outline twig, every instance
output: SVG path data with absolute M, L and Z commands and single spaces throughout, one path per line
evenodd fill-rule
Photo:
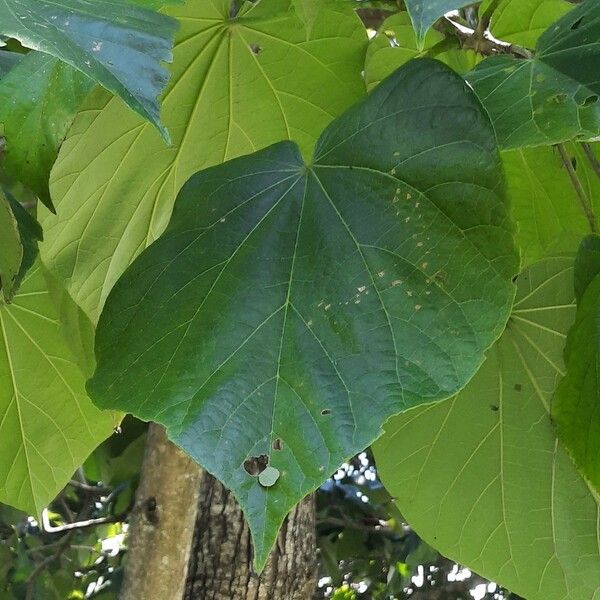
M 581 145 L 589 161 L 592 168 L 598 177 L 600 179 L 600 162 L 594 153 L 589 143 L 585 142 L 580 144 Z
M 96 495 L 100 495 L 109 494 L 113 489 L 108 487 L 102 486 L 95 486 L 80 482 L 76 480 L 71 480 L 70 485 L 75 488 L 82 491 Z
M 76 521 L 72 523 L 68 523 L 60 526 L 52 526 L 50 522 L 47 509 L 44 509 L 42 513 L 42 527 L 45 532 L 54 534 L 83 529 L 103 524 L 119 522 L 125 518 L 121 515 L 117 515 Z
M 562 161 L 569 175 L 572 184 L 575 190 L 582 209 L 588 221 L 592 233 L 598 233 L 598 227 L 597 220 L 589 200 L 564 145 L 565 144 L 558 144 L 557 147 Z
M 69 532 L 61 541 L 57 548 L 56 552 L 51 556 L 43 560 L 36 566 L 27 578 L 25 582 L 26 588 L 26 600 L 33 600 L 34 587 L 37 576 L 50 565 L 54 562 L 59 559 L 69 546 L 70 541 L 73 535 L 73 532 Z
M 488 32 L 484 32 L 480 39 L 476 34 L 476 30 L 461 24 L 448 17 L 444 17 L 438 28 L 444 33 L 448 33 L 458 38 L 464 48 L 470 48 L 483 55 L 510 54 L 520 58 L 531 58 L 533 53 L 522 47 L 495 38 Z M 446 26 L 450 25 L 450 29 Z

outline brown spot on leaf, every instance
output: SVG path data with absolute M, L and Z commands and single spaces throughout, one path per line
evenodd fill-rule
M 258 476 L 261 472 L 265 470 L 268 465 L 269 461 L 269 457 L 265 455 L 260 455 L 258 456 L 249 457 L 244 461 L 243 466 L 247 473 L 253 476 Z

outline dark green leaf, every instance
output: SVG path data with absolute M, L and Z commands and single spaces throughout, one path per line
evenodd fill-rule
M 583 241 L 575 266 L 575 287 L 578 297 L 578 306 L 576 320 L 568 335 L 565 352 L 566 374 L 559 384 L 553 404 L 553 415 L 557 428 L 559 438 L 565 445 L 584 476 L 599 493 L 600 491 L 600 235 L 591 235 Z
M 587 288 L 595 277 L 600 273 L 600 236 L 596 235 L 588 235 L 582 242 L 580 246 L 575 265 L 575 286 L 576 298 L 580 302 Z
M 48 184 L 50 171 L 55 161 L 60 146 L 82 101 L 95 85 L 93 80 L 52 56 L 37 52 L 31 52 L 0 81 L 0 127 L 6 140 L 5 157 L 2 165 L 8 174 L 25 183 L 48 207 L 52 208 Z
M 36 260 L 38 253 L 38 241 L 42 241 L 42 231 L 40 226 L 37 222 L 9 193 L 5 194 L 0 188 L 0 238 L 3 242 L 0 252 L 0 283 L 5 301 L 11 301 L 26 273 Z
M 406 64 L 362 102 L 331 124 L 320 137 L 313 164 L 305 165 L 296 146 L 288 141 L 196 174 L 180 193 L 168 231 L 133 263 L 111 292 L 100 320 L 96 342 L 97 370 L 88 390 L 99 406 L 120 408 L 166 425 L 170 438 L 224 482 L 240 501 L 252 530 L 258 567 L 263 566 L 285 514 L 306 494 L 320 485 L 343 461 L 372 442 L 387 416 L 420 403 L 442 399 L 461 388 L 480 366 L 484 352 L 502 331 L 515 292 L 511 280 L 517 264 L 493 131 L 474 94 L 457 75 L 436 61 L 420 60 Z M 261 487 L 252 464 L 266 462 L 282 474 L 272 488 Z
M 0 189 L 0 238 L 2 241 L 2 246 L 0 249 L 0 284 L 5 300 L 10 300 L 15 286 L 15 281 L 17 277 L 23 257 L 23 251 L 17 222 L 10 205 L 1 188 Z
M 600 2 L 590 0 L 575 8 L 544 33 L 538 41 L 535 57 L 528 59 L 518 59 L 511 56 L 493 56 L 482 62 L 467 76 L 491 116 L 501 147 L 508 148 L 554 144 L 572 139 L 594 139 L 600 135 Z
M 445 14 L 449 12 L 470 4 L 470 0 L 405 0 L 406 7 L 410 15 L 419 45 L 422 49 L 425 39 L 426 33 L 435 22 Z
M 120 0 L 65 0 L 60 3 L 49 0 L 1 0 L 0 5 L 0 33 L 19 40 L 23 45 L 49 54 L 66 62 L 124 99 L 130 107 L 156 125 L 165 136 L 169 136 L 160 123 L 160 111 L 157 99 L 167 82 L 168 73 L 160 61 L 170 61 L 173 35 L 177 27 L 176 21 L 154 11 Z

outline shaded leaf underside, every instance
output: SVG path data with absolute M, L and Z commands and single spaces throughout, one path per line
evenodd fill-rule
M 555 388 L 564 371 L 562 356 L 566 335 L 575 317 L 572 258 L 555 258 L 538 262 L 519 277 L 519 289 L 511 319 L 500 341 L 494 346 L 480 371 L 460 394 L 442 403 L 412 410 L 388 422 L 386 432 L 374 446 L 378 469 L 387 488 L 396 497 L 399 508 L 419 534 L 446 555 L 531 600 L 594 600 L 600 593 L 600 507 L 555 436 L 549 413 Z

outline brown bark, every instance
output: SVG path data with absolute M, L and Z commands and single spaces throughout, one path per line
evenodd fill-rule
M 136 502 L 132 513 L 128 541 L 127 563 L 121 600 L 179 600 L 183 594 L 198 500 L 200 471 L 196 463 L 168 441 L 162 427 L 150 424 L 142 469 L 142 476 L 136 496 Z
M 252 549 L 249 529 L 244 520 L 242 512 L 233 495 L 208 473 L 202 472 L 199 504 L 184 600 L 306 600 L 311 598 L 316 587 L 317 565 L 314 498 L 310 495 L 294 509 L 285 521 L 276 545 L 262 574 L 258 576 L 252 569 Z

